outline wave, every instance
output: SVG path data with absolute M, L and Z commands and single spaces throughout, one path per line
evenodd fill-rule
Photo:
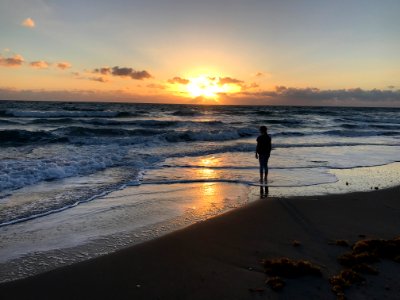
M 64 137 L 59 137 L 51 133 L 44 131 L 30 131 L 24 130 L 14 129 L 12 130 L 4 130 L 0 131 L 0 142 L 2 146 L 12 146 L 25 145 L 31 143 L 38 143 L 38 142 L 42 143 L 44 142 L 48 143 L 65 142 L 69 140 Z
M 181 109 L 176 111 L 175 111 L 171 113 L 171 115 L 178 116 L 200 116 L 204 114 L 198 111 L 199 110 L 191 109 Z
M 130 129 L 112 128 L 98 128 L 75 126 L 69 126 L 71 127 L 66 127 L 54 130 L 51 132 L 71 138 L 72 137 L 80 137 L 85 136 L 89 137 L 108 136 L 112 137 L 125 136 L 147 136 L 161 134 L 166 132 L 165 130 L 153 129 L 134 129 L 128 130 Z
M 171 180 L 155 181 L 157 180 L 151 181 L 145 181 L 141 182 L 141 185 L 157 185 L 164 184 L 162 185 L 179 184 L 202 183 L 228 183 L 241 184 L 251 186 L 261 186 L 258 182 L 242 180 L 228 179 L 200 179 L 186 180 Z M 311 186 L 320 185 L 326 183 L 331 183 L 339 181 L 335 177 L 335 179 L 328 181 L 324 182 L 312 183 L 302 183 L 301 185 L 295 184 L 280 184 L 270 183 L 266 186 L 271 187 L 286 187 Z
M 273 124 L 284 125 L 299 126 L 305 123 L 303 122 L 305 121 L 293 119 L 268 119 L 264 121 L 266 122 L 264 123 L 269 124 Z
M 327 130 L 329 131 L 324 131 L 316 134 L 318 134 L 343 137 L 357 137 L 388 136 L 395 136 L 399 135 L 400 137 L 400 132 L 398 131 L 380 131 L 362 130 L 358 131 L 354 130 Z
M 253 128 L 247 129 L 249 128 L 240 128 L 242 129 L 230 130 L 221 130 L 199 131 L 194 131 L 190 130 L 179 132 L 171 132 L 163 136 L 164 139 L 169 142 L 175 142 L 206 141 L 220 141 L 235 140 L 241 138 L 253 136 L 255 132 Z
M 0 125 L 5 125 L 16 124 L 20 124 L 20 122 L 17 122 L 5 119 L 0 119 Z
M 91 111 L 93 110 L 85 111 L 67 111 L 63 110 L 57 111 L 34 111 L 12 110 L 6 110 L 5 113 L 6 116 L 16 117 L 23 118 L 61 118 L 65 117 L 72 118 L 95 117 L 104 118 L 123 117 L 138 116 L 131 112 L 109 111 Z
M 35 124 L 42 124 L 46 125 L 59 124 L 82 124 L 104 126 L 130 126 L 153 127 L 170 127 L 177 126 L 181 127 L 193 125 L 200 126 L 216 126 L 223 125 L 223 122 L 219 121 L 190 121 L 168 120 L 145 120 L 141 119 L 133 120 L 119 120 L 103 118 L 82 119 L 66 118 L 39 118 L 31 121 L 28 123 Z
M 8 159 L 4 160 L 0 160 L 0 191 L 17 189 L 43 181 L 47 181 L 88 174 L 110 167 L 117 166 L 121 164 L 128 165 L 131 161 L 124 159 L 127 149 L 122 149 L 117 146 L 109 146 L 107 147 L 89 147 L 77 150 L 75 147 L 68 147 L 62 150 L 63 155 L 59 158 L 59 154 L 47 154 L 41 158 L 31 159 L 26 157 L 19 160 Z

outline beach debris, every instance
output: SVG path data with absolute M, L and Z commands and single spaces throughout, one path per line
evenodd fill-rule
M 275 291 L 279 291 L 283 289 L 286 283 L 282 277 L 291 278 L 295 278 L 309 275 L 314 276 L 322 276 L 321 270 L 319 266 L 306 260 L 296 260 L 285 257 L 279 257 L 281 258 L 265 259 L 261 261 L 261 262 L 265 269 L 266 274 L 269 276 L 265 282 L 271 289 Z
M 389 259 L 395 261 L 399 262 L 400 254 L 400 237 L 395 238 L 390 240 L 376 239 L 362 240 L 355 243 L 352 248 L 352 252 L 356 254 L 364 254 L 375 255 L 381 258 Z
M 321 276 L 322 274 L 320 267 L 306 260 L 298 260 L 290 259 L 286 257 L 280 257 L 282 258 L 267 259 L 263 260 L 262 263 L 264 267 L 267 274 L 271 276 L 281 276 L 291 278 L 293 278 L 310 275 L 313 276 Z
M 293 240 L 292 243 L 293 248 L 294 247 L 298 247 L 302 245 L 300 241 L 296 240 Z
M 346 186 L 350 185 L 349 184 L 346 180 Z
M 379 257 L 374 253 L 365 252 L 361 253 L 348 252 L 339 256 L 338 259 L 339 263 L 344 266 L 348 267 L 352 267 L 352 266 L 364 263 L 373 263 L 379 261 Z
M 282 290 L 286 283 L 281 277 L 277 276 L 272 276 L 274 277 L 269 277 L 266 281 L 266 283 L 272 290 L 277 291 Z
M 378 190 L 380 188 L 376 186 L 376 187 L 373 188 L 376 190 Z
M 331 288 L 338 298 L 339 299 L 345 299 L 344 290 L 354 284 L 356 284 L 364 282 L 365 280 L 360 274 L 356 272 L 351 269 L 345 269 L 340 272 L 340 273 L 329 278 L 329 283 L 331 284 L 332 288 Z
M 352 270 L 356 271 L 357 272 L 369 274 L 374 275 L 378 275 L 379 273 L 379 271 L 375 268 L 365 263 L 360 263 L 362 264 L 359 264 L 352 266 Z
M 332 276 L 329 280 L 332 287 L 332 291 L 336 294 L 338 299 L 345 299 L 344 290 L 354 284 L 363 282 L 366 280 L 359 274 L 361 273 L 375 275 L 379 274 L 378 270 L 369 264 L 377 262 L 381 259 L 389 259 L 395 262 L 400 262 L 400 237 L 395 237 L 397 238 L 387 240 L 381 239 L 365 239 L 357 241 L 352 247 L 350 252 L 345 253 L 339 256 L 338 260 L 340 264 L 347 268 L 343 270 L 337 275 Z M 365 237 L 365 235 L 358 235 L 361 237 Z

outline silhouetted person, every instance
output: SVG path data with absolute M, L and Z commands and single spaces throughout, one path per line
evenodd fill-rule
M 267 134 L 267 127 L 262 125 L 259 129 L 261 134 L 257 139 L 257 144 L 255 158 L 259 159 L 260 171 L 260 182 L 267 182 L 268 172 L 268 161 L 270 156 L 271 148 L 271 136 Z M 264 181 L 263 178 L 263 173 L 264 175 Z

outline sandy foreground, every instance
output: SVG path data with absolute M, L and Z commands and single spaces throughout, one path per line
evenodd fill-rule
M 338 256 L 351 248 L 331 244 L 336 240 L 347 240 L 351 244 L 363 238 L 391 239 L 400 235 L 400 187 L 382 190 L 338 195 L 288 198 L 264 198 L 243 207 L 142 244 L 108 255 L 17 281 L 0 284 L 0 299 L 337 299 L 327 279 L 344 268 L 337 261 Z M 345 290 L 347 299 L 400 299 L 400 264 L 385 259 L 371 265 L 380 271 L 378 275 L 362 275 L 367 280 L 362 284 L 356 284 Z M 269 259 L 277 257 L 288 257 L 294 259 L 306 259 L 320 266 L 323 274 L 322 278 L 308 276 L 292 279 L 285 279 L 287 285 L 279 292 L 271 290 L 265 283 L 267 276 L 260 261 L 265 258 Z M 302 244 L 294 248 L 292 240 L 297 240 Z

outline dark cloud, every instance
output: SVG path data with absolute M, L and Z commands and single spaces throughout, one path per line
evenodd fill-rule
M 387 86 L 388 89 L 393 89 L 397 87 L 393 85 L 392 85 Z
M 227 84 L 235 84 L 240 85 L 244 83 L 242 80 L 237 79 L 229 77 L 225 77 L 223 78 L 219 78 L 218 84 L 222 86 L 222 85 Z
M 265 74 L 262 72 L 258 72 L 253 76 L 258 77 L 263 77 Z
M 103 68 L 98 68 L 94 69 L 93 73 L 94 72 L 95 73 L 99 73 L 103 75 L 106 75 L 111 74 L 111 68 L 109 67 L 101 67 Z
M 168 80 L 168 82 L 172 84 L 177 83 L 185 85 L 189 83 L 190 81 L 187 79 L 179 77 L 175 77 L 173 78 Z
M 111 68 L 109 67 L 105 67 L 94 69 L 93 73 L 99 73 L 103 75 L 109 75 L 125 77 L 129 77 L 136 80 L 141 80 L 145 79 L 152 78 L 151 74 L 148 72 L 144 70 L 140 71 L 137 71 L 132 68 L 115 66 L 115 67 Z
M 3 57 L 0 54 L 0 66 L 11 67 L 18 67 L 22 65 L 24 61 L 24 59 L 21 55 L 17 54 L 12 57 L 7 58 Z
M 256 92 L 242 92 L 241 95 L 248 98 L 248 100 L 258 100 L 265 103 L 276 103 L 296 105 L 345 105 L 349 106 L 354 105 L 358 106 L 363 105 L 372 106 L 391 105 L 400 106 L 400 90 L 384 90 L 378 89 L 366 90 L 359 88 L 327 90 L 323 90 L 316 88 L 297 88 L 281 86 L 276 86 L 275 90 Z

